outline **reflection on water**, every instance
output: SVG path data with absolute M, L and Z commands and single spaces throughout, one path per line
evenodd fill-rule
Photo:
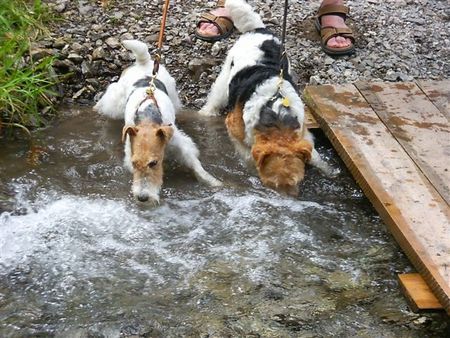
M 190 172 L 174 161 L 167 162 L 161 206 L 153 208 L 135 202 L 130 193 L 131 175 L 122 168 L 121 122 L 101 119 L 89 110 L 77 110 L 74 115 L 39 136 L 39 143 L 46 148 L 38 166 L 32 167 L 26 162 L 27 145 L 20 142 L 1 143 L 0 152 L 0 212 L 0 312 L 0 336 L 112 337 L 129 336 L 158 337 L 320 337 L 332 336 L 389 337 L 444 337 L 450 330 L 445 315 L 417 315 L 409 312 L 396 280 L 396 274 L 412 269 L 376 214 L 326 141 L 319 135 L 319 150 L 333 166 L 342 168 L 339 177 L 329 178 L 310 167 L 297 199 L 283 197 L 263 187 L 234 154 L 221 119 L 203 119 L 188 111 L 182 115 L 179 124 L 199 145 L 205 167 L 227 184 L 224 188 L 212 189 L 198 183 Z

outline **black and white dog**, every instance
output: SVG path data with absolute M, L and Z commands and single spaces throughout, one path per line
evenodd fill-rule
M 304 106 L 291 76 L 287 56 L 281 62 L 280 41 L 271 31 L 266 28 L 259 15 L 243 0 L 227 0 L 225 4 L 235 26 L 242 34 L 228 53 L 219 75 L 214 84 L 204 107 L 200 110 L 200 114 L 212 116 L 217 115 L 226 108 L 227 114 L 226 123 L 228 132 L 238 151 L 244 158 L 253 162 L 263 183 L 272 188 L 293 195 L 298 194 L 298 184 L 304 177 L 305 163 L 310 163 L 327 170 L 327 165 L 323 162 L 315 149 L 312 134 L 305 128 Z M 283 78 L 279 75 L 283 68 Z

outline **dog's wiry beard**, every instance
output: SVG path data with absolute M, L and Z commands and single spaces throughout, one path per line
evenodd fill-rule
M 151 123 L 144 123 L 135 127 L 130 131 L 131 135 L 131 144 L 132 154 L 131 158 L 133 169 L 133 194 L 138 200 L 143 201 L 150 199 L 155 201 L 159 201 L 159 194 L 163 181 L 163 164 L 165 148 L 173 133 L 173 129 L 169 126 L 162 126 Z
M 252 155 L 259 175 L 263 184 L 277 190 L 293 195 L 298 193 L 298 184 L 304 179 L 305 164 L 310 158 L 312 149 L 312 145 L 307 141 L 301 138 L 301 134 L 299 130 L 291 129 L 268 128 L 263 130 L 255 130 L 255 141 L 252 150 Z
M 291 195 L 298 195 L 298 184 L 303 180 L 305 165 L 303 161 L 296 156 L 292 155 L 270 154 L 265 159 L 257 168 L 260 177 L 263 184 L 278 191 Z

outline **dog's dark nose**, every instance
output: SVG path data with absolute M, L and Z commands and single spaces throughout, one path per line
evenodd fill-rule
M 147 202 L 149 200 L 149 196 L 147 195 L 138 195 L 137 199 L 139 200 L 137 201 L 143 202 Z
M 158 162 L 157 160 L 153 160 L 148 163 L 148 167 L 151 168 L 155 167 L 158 163 Z

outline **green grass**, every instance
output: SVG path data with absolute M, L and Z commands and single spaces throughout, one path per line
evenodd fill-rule
M 41 36 L 46 33 L 45 24 L 50 18 L 50 14 L 42 4 L 40 0 L 28 1 L 20 1 L 0 0 L 0 126 L 13 127 L 19 125 L 27 127 L 39 127 L 44 125 L 48 118 L 53 112 L 53 103 L 51 99 L 55 94 L 51 92 L 55 85 L 55 78 L 52 74 L 52 65 L 53 59 L 49 57 L 44 58 L 38 61 L 33 61 L 29 56 L 31 43 Z M 45 117 L 42 111 L 46 110 Z

